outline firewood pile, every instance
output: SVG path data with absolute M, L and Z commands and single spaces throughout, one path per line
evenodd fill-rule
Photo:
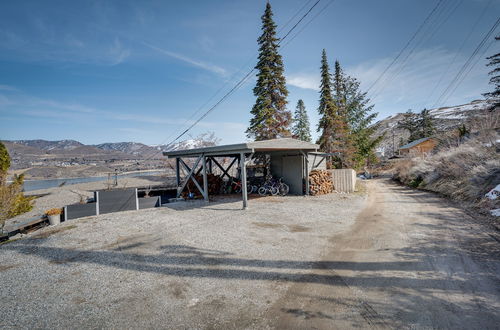
M 222 176 L 211 174 L 207 174 L 208 187 L 208 191 L 209 195 L 214 195 L 219 194 L 221 188 L 222 182 L 223 184 Z M 187 197 L 189 192 L 194 193 L 196 199 L 202 197 L 202 195 L 196 186 L 194 182 L 190 179 L 183 191 L 182 196 Z M 196 175 L 195 178 L 199 184 L 202 189 L 203 187 L 203 175 Z
M 309 187 L 311 195 L 320 195 L 327 194 L 333 192 L 333 181 L 330 173 L 326 170 L 312 170 L 309 175 Z

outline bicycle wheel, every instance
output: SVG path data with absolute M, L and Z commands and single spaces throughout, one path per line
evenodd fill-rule
M 252 194 L 254 190 L 253 188 L 254 186 L 247 184 L 247 194 Z
M 267 189 L 264 187 L 260 187 L 258 190 L 258 194 L 261 196 L 266 196 L 267 192 Z
M 289 192 L 289 186 L 287 184 L 283 183 L 281 183 L 279 187 L 279 194 L 282 196 L 284 196 L 288 194 Z
M 279 191 L 280 190 L 276 187 L 271 187 L 270 189 L 271 195 L 275 196 L 278 195 Z

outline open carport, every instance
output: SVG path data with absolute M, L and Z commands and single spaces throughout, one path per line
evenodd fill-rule
M 244 143 L 165 152 L 163 155 L 176 160 L 176 171 L 177 197 L 180 197 L 182 192 L 190 180 L 194 183 L 206 202 L 208 202 L 208 184 L 207 175 L 214 172 L 215 167 L 219 169 L 223 176 L 230 178 L 230 171 L 233 166 L 237 166 L 242 185 L 242 191 L 243 209 L 247 207 L 248 203 L 247 188 L 247 166 L 252 160 L 264 155 L 270 155 L 270 169 L 273 176 L 282 177 L 290 187 L 290 193 L 298 195 L 309 194 L 309 183 L 307 179 L 311 170 L 319 168 L 326 169 L 323 155 L 318 153 L 319 145 L 290 138 L 277 139 L 249 142 Z M 223 166 L 219 160 L 223 158 L 232 158 L 228 166 Z M 201 174 L 203 179 L 201 183 L 194 177 Z M 185 175 L 181 178 L 181 171 L 185 171 Z

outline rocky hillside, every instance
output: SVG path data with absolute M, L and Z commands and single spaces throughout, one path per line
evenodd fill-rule
M 483 100 L 476 100 L 466 104 L 448 107 L 443 107 L 429 110 L 431 114 L 434 118 L 438 135 L 443 132 L 451 130 L 465 123 L 468 127 L 473 120 L 480 118 L 487 110 L 488 106 L 487 102 Z M 398 123 L 403 119 L 403 113 L 399 113 L 381 120 L 374 124 L 376 130 L 374 135 L 377 137 L 386 134 L 377 150 L 379 156 L 388 157 L 392 155 L 393 145 L 396 150 L 400 145 L 408 142 L 409 133 L 398 127 Z

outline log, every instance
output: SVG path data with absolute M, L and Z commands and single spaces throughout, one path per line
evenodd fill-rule
M 324 170 L 314 170 L 310 172 L 309 179 L 310 195 L 320 195 L 327 194 L 333 192 L 334 187 L 333 182 L 331 175 L 328 171 Z

